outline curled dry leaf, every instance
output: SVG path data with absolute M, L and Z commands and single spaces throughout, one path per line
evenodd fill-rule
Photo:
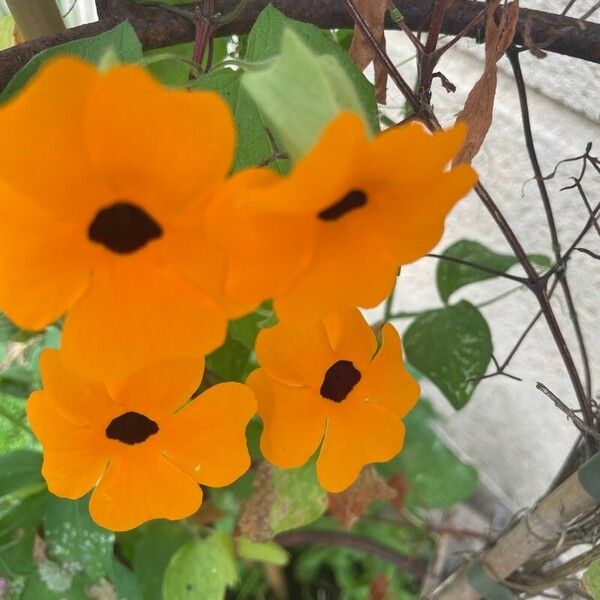
M 349 528 L 361 517 L 370 503 L 377 500 L 392 500 L 396 495 L 396 491 L 386 483 L 373 466 L 367 466 L 362 471 L 358 479 L 345 491 L 335 494 L 329 494 L 329 512 L 341 526 Z
M 370 591 L 369 600 L 385 600 L 390 596 L 388 595 L 389 589 L 389 582 L 388 578 L 384 574 L 380 574 L 373 580 L 370 587 Z
M 508 4 L 502 13 L 499 23 L 495 23 L 495 10 L 502 0 L 494 0 L 493 6 L 488 10 L 486 22 L 485 47 L 485 62 L 483 74 L 469 94 L 464 107 L 457 117 L 457 121 L 465 122 L 468 126 L 468 133 L 463 147 L 455 159 L 453 164 L 470 163 L 479 151 L 492 123 L 493 109 L 497 83 L 497 62 L 503 55 L 510 45 L 514 37 L 518 20 L 519 6 L 517 0 Z
M 361 31 L 356 26 L 349 51 L 349 55 L 359 69 L 364 70 L 373 60 L 374 64 L 376 98 L 379 103 L 386 104 L 387 73 L 384 67 L 376 57 Z M 355 5 L 367 23 L 375 38 L 384 50 L 386 45 L 384 25 L 385 15 L 388 5 L 388 0 L 355 0 Z

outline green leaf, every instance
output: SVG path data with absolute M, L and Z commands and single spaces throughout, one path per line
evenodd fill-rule
M 404 343 L 407 360 L 436 385 L 456 409 L 464 407 L 469 400 L 480 379 L 485 373 L 492 356 L 493 348 L 490 330 L 485 319 L 478 309 L 467 301 L 441 309 L 426 312 L 416 318 L 404 334 Z
M 41 475 L 42 457 L 41 453 L 31 450 L 16 450 L 0 456 L 0 496 L 4 496 L 15 492 L 19 490 L 32 489 L 38 489 L 44 486 Z
M 478 242 L 464 239 L 458 241 L 444 250 L 443 255 L 475 263 L 501 272 L 505 272 L 520 261 L 513 255 L 497 254 Z M 440 259 L 438 262 L 436 276 L 438 290 L 443 301 L 447 303 L 452 293 L 464 286 L 469 284 L 494 278 L 496 275 L 484 272 L 471 267 Z M 551 261 L 547 256 L 536 254 L 530 254 L 529 259 L 543 269 L 548 269 L 551 265 Z
M 112 581 L 119 598 L 122 598 L 128 600 L 144 600 L 134 573 L 128 568 L 115 558 L 113 562 L 112 577 Z
M 242 80 L 243 85 L 257 105 L 281 137 L 284 148 L 292 158 L 299 158 L 313 147 L 326 125 L 341 111 L 348 110 L 362 114 L 362 106 L 352 82 L 333 56 L 319 56 L 312 52 L 300 36 L 289 29 L 284 29 L 281 41 L 281 55 L 268 67 L 262 70 L 245 73 Z
M 144 600 L 163 600 L 162 591 L 164 573 L 173 555 L 185 544 L 191 540 L 192 534 L 182 523 L 165 521 L 160 520 L 150 523 L 144 527 L 144 536 L 138 545 L 133 563 L 134 572 L 139 583 Z
M 0 51 L 11 47 L 15 45 L 15 22 L 12 16 L 7 15 L 5 16 L 0 16 Z
M 12 78 L 0 96 L 0 102 L 5 102 L 14 96 L 29 80 L 47 60 L 60 55 L 70 55 L 77 56 L 93 64 L 99 64 L 109 50 L 113 50 L 117 58 L 124 63 L 135 62 L 143 57 L 141 45 L 133 28 L 129 23 L 123 22 L 111 30 L 89 38 L 84 38 L 46 49 L 38 53 Z
M 600 559 L 591 564 L 585 572 L 582 579 L 585 589 L 594 600 L 600 600 Z
M 252 351 L 254 348 L 256 339 L 259 332 L 267 321 L 273 316 L 273 312 L 269 302 L 265 302 L 259 309 L 236 320 L 230 321 L 228 331 L 231 338 L 239 342 Z
M 176 45 L 164 48 L 159 48 L 144 52 L 144 59 L 152 59 L 160 57 L 166 57 L 164 59 L 149 62 L 146 67 L 149 72 L 159 81 L 164 85 L 169 86 L 181 86 L 187 83 L 190 71 L 190 64 L 186 62 L 192 60 L 193 46 L 193 42 Z
M 88 509 L 88 496 L 76 501 L 60 499 L 53 497 L 49 503 L 48 509 L 45 519 L 45 536 L 49 557 L 60 563 L 69 565 L 78 564 L 83 571 L 92 578 L 98 578 L 110 572 L 112 568 L 113 558 L 114 533 L 101 528 L 92 521 Z
M 195 539 L 189 542 L 178 550 L 171 560 L 165 574 L 163 589 L 163 597 L 172 600 L 193 600 L 197 598 L 204 600 L 220 600 L 224 599 L 227 586 L 235 584 L 237 580 L 237 572 L 231 546 L 231 540 L 228 536 L 221 534 L 214 534 L 203 540 Z
M 190 87 L 195 90 L 212 90 L 218 92 L 228 103 L 232 111 L 236 126 L 237 134 L 237 140 L 236 155 L 233 170 L 237 171 L 243 168 L 259 165 L 271 155 L 273 150 L 267 134 L 267 125 L 263 115 L 245 89 L 241 87 L 242 70 L 234 71 L 226 68 L 213 71 L 196 79 Z M 289 160 L 277 160 L 272 163 L 272 167 L 281 174 L 289 171 Z
M 328 505 L 327 493 L 322 489 L 317 479 L 314 460 L 301 467 L 294 469 L 273 469 L 272 482 L 274 493 L 274 499 L 270 509 L 270 524 L 273 534 L 303 526 L 316 520 L 324 514 Z
M 0 519 L 0 576 L 9 577 L 16 575 L 26 575 L 34 569 L 33 559 L 33 549 L 38 529 L 46 509 L 50 496 L 45 489 L 26 497 Z
M 227 339 L 223 345 L 215 351 L 206 357 L 205 377 L 212 384 L 224 381 L 231 381 L 244 382 L 248 374 L 253 370 L 255 366 L 252 361 L 252 351 L 244 344 L 228 335 Z M 216 379 L 211 382 L 211 378 Z
M 321 56 L 325 55 L 333 57 L 352 83 L 361 103 L 360 113 L 364 114 L 371 129 L 376 132 L 379 128 L 378 119 L 378 111 L 375 95 L 374 87 L 348 56 L 346 52 L 333 37 L 329 31 L 324 31 L 311 24 L 294 20 L 287 17 L 280 11 L 269 5 L 261 13 L 256 21 L 248 38 L 245 59 L 252 62 L 259 62 L 267 60 L 281 54 L 283 31 L 288 30 L 294 32 L 314 54 Z
M 477 472 L 472 466 L 461 461 L 449 450 L 430 426 L 431 421 L 436 417 L 430 404 L 422 398 L 405 419 L 406 433 L 403 449 L 392 461 L 378 466 L 378 470 L 387 477 L 400 471 L 404 476 L 408 487 L 406 505 L 430 508 L 445 508 L 467 499 L 476 490 L 478 479 Z
M 237 551 L 239 556 L 248 560 L 273 564 L 280 566 L 285 566 L 289 560 L 289 555 L 287 551 L 278 544 L 272 541 L 266 542 L 255 542 L 240 536 L 237 540 Z

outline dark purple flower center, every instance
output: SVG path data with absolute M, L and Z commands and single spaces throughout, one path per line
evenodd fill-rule
M 362 190 L 352 190 L 341 199 L 319 213 L 318 214 L 318 218 L 325 221 L 334 221 L 339 219 L 349 212 L 365 206 L 367 202 L 367 196 Z
M 149 437 L 157 433 L 159 430 L 157 423 L 144 415 L 139 413 L 130 411 L 122 414 L 112 420 L 106 429 L 106 434 L 107 438 L 116 440 L 129 445 L 139 444 L 146 441 Z
M 129 254 L 141 248 L 152 240 L 162 236 L 163 231 L 160 225 L 146 212 L 141 208 L 131 203 L 124 201 L 119 201 L 100 210 L 88 228 L 88 236 L 91 241 L 104 245 L 108 249 L 119 254 Z
M 351 361 L 345 360 L 339 360 L 330 367 L 325 374 L 320 390 L 321 397 L 337 403 L 342 402 L 346 398 L 361 379 L 361 373 L 356 369 Z

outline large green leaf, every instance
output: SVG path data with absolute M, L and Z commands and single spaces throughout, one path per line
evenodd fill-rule
M 408 361 L 437 386 L 456 409 L 464 407 L 469 400 L 481 377 L 485 374 L 493 352 L 491 335 L 487 322 L 479 310 L 467 301 L 441 309 L 429 311 L 419 316 L 410 326 L 404 334 L 404 346 Z
M 42 455 L 38 452 L 31 450 L 16 450 L 0 456 L 0 497 L 24 489 L 39 489 L 44 485 L 41 476 Z
M 513 255 L 501 254 L 494 252 L 478 242 L 464 239 L 456 242 L 444 250 L 443 255 L 478 264 L 500 272 L 505 272 L 520 261 Z M 475 268 L 441 259 L 438 263 L 436 275 L 438 290 L 443 301 L 447 303 L 452 293 L 464 286 L 472 283 L 489 279 L 496 277 L 496 275 L 479 270 Z M 550 259 L 544 255 L 532 254 L 529 259 L 543 269 L 549 268 L 551 264 Z
M 134 572 L 139 583 L 144 600 L 163 600 L 162 590 L 164 573 L 173 555 L 185 544 L 191 540 L 193 534 L 180 522 L 156 521 L 144 526 L 144 536 L 137 547 L 133 563 Z
M 70 55 L 77 56 L 91 63 L 98 64 L 106 55 L 109 51 L 114 53 L 114 57 L 122 62 L 134 62 L 139 60 L 143 57 L 141 45 L 133 28 L 129 23 L 123 22 L 111 30 L 93 37 L 79 39 L 46 49 L 35 55 L 10 81 L 0 96 L 0 102 L 5 102 L 14 96 L 48 59 L 61 55 Z
M 373 131 L 378 130 L 378 110 L 373 86 L 363 74 L 356 67 L 342 47 L 334 40 L 329 31 L 323 31 L 313 25 L 288 18 L 280 11 L 269 5 L 260 14 L 248 38 L 245 57 L 247 61 L 260 62 L 272 58 L 281 53 L 281 43 L 284 30 L 288 29 L 298 35 L 311 51 L 318 55 L 326 55 L 334 58 L 351 81 L 359 96 L 363 111 Z M 295 74 L 287 73 L 290 79 Z
M 49 557 L 58 563 L 71 565 L 75 563 L 91 578 L 95 579 L 111 572 L 113 561 L 113 547 L 115 538 L 114 534 L 100 527 L 93 522 L 88 512 L 88 497 L 75 501 L 53 498 L 49 503 L 44 525 L 45 537 Z
M 318 55 L 310 50 L 301 36 L 286 28 L 283 32 L 281 40 L 281 54 L 268 68 L 248 72 L 243 76 L 242 84 L 282 140 L 284 148 L 293 159 L 299 158 L 312 148 L 326 126 L 337 114 L 346 109 L 362 115 L 363 109 L 354 85 L 339 63 L 331 55 Z
M 400 454 L 391 461 L 377 467 L 386 477 L 399 472 L 406 478 L 407 496 L 405 501 L 408 505 L 430 508 L 442 508 L 451 506 L 468 498 L 476 489 L 478 478 L 476 470 L 471 466 L 461 461 L 449 450 L 430 426 L 431 421 L 436 417 L 429 403 L 425 400 L 421 400 L 405 419 L 406 431 L 404 446 Z
M 236 125 L 237 144 L 235 161 L 233 166 L 234 172 L 246 167 L 259 165 L 272 154 L 272 148 L 267 133 L 267 125 L 263 115 L 245 89 L 241 87 L 242 70 L 235 71 L 226 68 L 216 70 L 201 76 L 193 82 L 190 89 L 217 91 L 228 103 L 232 111 Z M 283 173 L 289 171 L 289 160 L 277 160 L 271 164 L 278 172 Z
M 223 534 L 217 533 L 204 540 L 196 539 L 189 542 L 179 549 L 171 560 L 165 574 L 163 589 L 163 597 L 172 600 L 192 600 L 196 599 L 209 600 L 223 600 L 227 586 L 232 585 L 237 581 L 237 572 L 232 550 L 231 538 Z

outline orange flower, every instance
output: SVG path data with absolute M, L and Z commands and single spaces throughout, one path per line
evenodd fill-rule
M 310 326 L 298 328 L 282 322 L 272 328 L 261 331 L 257 339 L 256 352 L 261 368 L 251 374 L 246 383 L 256 392 L 259 413 L 265 425 L 260 444 L 264 456 L 275 465 L 285 468 L 297 467 L 306 462 L 322 442 L 317 464 L 317 473 L 321 485 L 330 492 L 341 492 L 357 478 L 362 467 L 370 463 L 387 461 L 401 450 L 404 434 L 402 419 L 419 397 L 419 386 L 404 370 L 399 334 L 390 323 L 383 327 L 383 345 L 375 355 L 378 343 L 374 334 L 357 309 L 330 314 L 325 320 Z
M 188 403 L 184 404 L 198 387 L 203 368 L 202 361 L 188 359 L 158 363 L 138 371 L 119 383 L 108 386 L 84 380 L 66 367 L 60 352 L 46 349 L 41 358 L 41 368 L 44 390 L 32 394 L 28 402 L 27 412 L 30 423 L 44 450 L 43 475 L 51 492 L 58 496 L 74 499 L 81 497 L 94 487 L 89 506 L 92 517 L 100 525 L 113 530 L 126 530 L 154 518 L 181 519 L 198 510 L 202 500 L 202 492 L 198 483 L 219 487 L 230 484 L 248 469 L 250 461 L 246 445 L 245 427 L 257 408 L 252 392 L 244 385 L 233 383 L 218 384 Z
M 298 162 L 291 176 L 280 179 L 266 169 L 247 170 L 234 177 L 209 208 L 210 227 L 230 254 L 231 271 L 227 284 L 229 297 L 245 302 L 274 296 L 276 313 L 283 319 L 318 319 L 339 308 L 356 306 L 371 307 L 383 300 L 393 288 L 399 265 L 410 263 L 427 253 L 439 240 L 443 231 L 445 217 L 454 205 L 475 184 L 476 176 L 470 166 L 462 165 L 450 171 L 445 168 L 462 145 L 465 133 L 463 125 L 445 132 L 429 133 L 418 122 L 393 128 L 369 141 L 359 116 L 343 112 L 328 126 L 314 149 Z
M 224 339 L 227 319 L 222 300 L 226 263 L 225 255 L 209 237 L 204 226 L 205 205 L 226 178 L 234 153 L 234 126 L 226 103 L 212 92 L 192 93 L 164 89 L 138 66 L 120 66 L 103 75 L 88 64 L 72 58 L 61 58 L 48 65 L 16 100 L 0 109 L 0 239 L 0 308 L 23 329 L 39 329 L 68 312 L 64 328 L 64 360 L 91 378 L 118 378 L 143 365 L 169 358 L 201 356 L 219 346 Z

